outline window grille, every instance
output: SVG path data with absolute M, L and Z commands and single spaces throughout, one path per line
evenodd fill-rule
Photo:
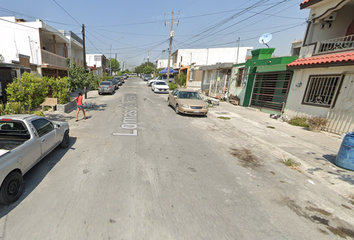
M 305 95 L 303 100 L 303 104 L 308 105 L 312 105 L 324 107 L 330 107 L 333 105 L 340 83 L 341 77 L 343 76 L 339 75 L 333 76 L 310 76 L 307 87 Z

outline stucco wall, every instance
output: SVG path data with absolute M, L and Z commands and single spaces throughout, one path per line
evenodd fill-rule
M 291 84 L 289 93 L 285 109 L 285 114 L 292 116 L 326 116 L 330 108 L 316 106 L 306 105 L 302 104 L 303 99 L 310 75 L 323 75 L 338 74 L 342 74 L 343 72 L 352 70 L 352 67 L 333 67 L 329 68 L 315 68 L 296 70 L 294 72 L 293 79 Z M 295 86 L 300 83 L 302 83 L 300 88 Z
M 1 21 L 0 29 L 1 35 L 6 37 L 0 37 L 0 53 L 5 57 L 5 63 L 12 63 L 12 61 L 20 61 L 17 54 L 21 54 L 25 55 L 30 56 L 30 63 L 37 64 L 41 62 L 41 57 L 39 36 L 39 32 L 37 28 L 35 28 L 36 23 L 33 24 L 15 23 L 15 17 L 0 17 L 7 21 Z
M 232 63 L 236 62 L 244 62 L 248 51 L 253 49 L 253 47 L 239 47 L 238 61 L 237 60 L 237 48 L 220 48 L 198 49 L 179 49 L 177 56 L 177 66 L 178 68 L 180 63 L 185 66 L 192 63 L 196 63 L 196 65 L 211 65 L 215 64 L 219 62 L 223 63 L 227 62 Z

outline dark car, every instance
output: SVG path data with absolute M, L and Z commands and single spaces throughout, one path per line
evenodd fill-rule
M 111 81 L 113 83 L 114 87 L 114 89 L 118 89 L 119 88 L 119 84 L 117 80 L 118 79 L 112 78 L 114 79 L 110 79 L 106 81 Z
M 122 73 L 122 76 L 124 79 L 128 79 L 128 74 L 124 73 L 123 75 Z
M 100 95 L 104 93 L 108 93 L 113 94 L 115 90 L 114 91 L 115 86 L 114 86 L 112 81 L 103 81 L 100 84 L 99 88 L 98 86 L 98 94 Z
M 124 79 L 120 76 L 117 76 L 113 78 L 116 79 L 118 83 L 119 87 L 120 86 L 124 83 Z

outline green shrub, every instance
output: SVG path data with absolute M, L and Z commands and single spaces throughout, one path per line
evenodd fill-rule
M 31 114 L 35 114 L 35 115 L 44 117 L 44 113 L 41 111 L 35 111 L 31 112 Z
M 309 124 L 307 122 L 307 118 L 305 117 L 294 117 L 290 119 L 288 123 L 290 124 L 290 125 L 303 127 L 308 128 L 309 126 Z
M 0 115 L 20 114 L 24 114 L 25 113 L 25 109 L 24 108 L 21 104 L 22 103 L 14 102 L 9 102 L 5 104 L 0 104 Z
M 69 95 L 67 86 L 68 82 L 68 78 L 67 77 L 55 79 L 53 77 L 48 79 L 49 78 L 43 77 L 43 79 L 47 80 L 48 86 L 48 92 L 51 93 L 51 94 L 53 98 L 57 98 L 59 104 L 65 104 L 69 102 Z
M 176 76 L 175 75 L 175 79 L 174 77 L 176 83 L 181 86 L 185 85 L 186 83 L 187 76 L 186 75 L 184 72 L 182 72 Z
M 103 77 L 102 76 L 98 77 L 99 76 L 93 76 L 93 78 L 91 82 L 90 83 L 90 89 L 93 90 L 98 90 L 98 88 L 103 79 Z
M 169 86 L 169 90 L 172 90 L 170 91 L 177 89 L 178 87 L 178 85 L 174 83 L 170 83 Z
M 13 82 L 8 84 L 6 91 L 8 95 L 8 100 L 11 102 L 17 102 L 31 110 L 37 107 L 42 103 L 43 103 L 48 92 L 48 88 L 46 79 L 43 79 L 34 75 L 33 73 L 29 73 L 25 72 L 21 78 L 17 78 L 13 80 Z

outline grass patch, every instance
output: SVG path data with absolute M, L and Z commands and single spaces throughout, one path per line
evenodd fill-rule
M 307 123 L 307 118 L 303 117 L 293 117 L 295 118 L 291 118 L 288 122 L 290 125 L 303 127 L 308 128 L 309 126 L 308 121 Z
M 230 120 L 230 117 L 221 117 L 223 116 L 217 118 L 225 120 Z
M 274 129 L 276 128 L 272 126 L 267 126 L 267 128 Z
M 288 159 L 283 159 L 282 162 L 283 164 L 292 169 L 300 172 L 299 169 L 300 163 L 298 163 L 292 159 L 290 158 Z

